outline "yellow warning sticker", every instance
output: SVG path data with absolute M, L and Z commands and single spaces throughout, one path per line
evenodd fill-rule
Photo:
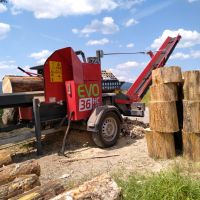
M 50 69 L 50 81 L 53 82 L 63 82 L 62 71 L 62 66 L 61 62 L 54 61 L 50 61 L 49 63 Z

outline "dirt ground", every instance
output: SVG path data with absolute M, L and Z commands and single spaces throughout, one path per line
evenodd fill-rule
M 141 136 L 139 137 L 133 137 L 129 135 L 121 136 L 117 144 L 111 148 L 101 149 L 95 146 L 92 141 L 90 132 L 78 131 L 73 130 L 69 136 L 66 151 L 66 156 L 57 156 L 62 144 L 63 133 L 57 133 L 49 136 L 43 139 L 43 146 L 44 152 L 43 156 L 38 157 L 36 154 L 35 149 L 32 143 L 25 144 L 19 147 L 12 148 L 13 154 L 15 151 L 14 160 L 16 162 L 22 162 L 31 159 L 37 159 L 41 167 L 41 175 L 40 179 L 42 184 L 46 183 L 47 181 L 61 177 L 65 177 L 70 182 L 75 182 L 77 183 L 97 175 L 105 172 L 114 173 L 119 173 L 139 172 L 146 173 L 157 172 L 169 166 L 172 160 L 162 161 L 153 159 L 148 156 L 145 138 Z M 100 157 L 102 158 L 95 158 Z

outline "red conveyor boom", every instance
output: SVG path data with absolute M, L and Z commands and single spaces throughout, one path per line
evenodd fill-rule
M 149 52 L 150 55 L 152 59 L 150 61 L 142 72 L 137 79 L 128 90 L 127 94 L 131 100 L 131 101 L 135 102 L 139 102 L 142 98 L 148 89 L 151 84 L 152 80 L 152 75 L 151 77 L 152 70 L 157 69 L 155 68 L 163 67 L 172 53 L 177 44 L 181 38 L 180 34 L 176 37 L 172 38 L 173 37 L 168 37 L 164 42 L 155 55 L 151 52 Z

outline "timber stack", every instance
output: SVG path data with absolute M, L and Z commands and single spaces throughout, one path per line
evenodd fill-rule
M 187 71 L 183 73 L 184 82 L 183 91 L 184 96 L 183 105 L 183 132 L 182 130 L 183 136 L 183 155 L 187 158 L 191 160 L 198 161 L 200 161 L 200 71 Z
M 181 68 L 176 66 L 174 67 L 167 67 L 155 69 L 152 73 L 152 85 L 150 88 L 150 98 L 151 100 L 149 104 L 150 118 L 150 129 L 146 129 L 146 137 L 149 156 L 156 158 L 166 159 L 175 157 L 176 153 L 175 151 L 175 147 L 174 134 L 179 132 L 181 125 L 179 124 L 178 113 L 177 105 L 179 100 L 179 96 L 178 92 L 180 84 L 182 83 L 182 79 Z

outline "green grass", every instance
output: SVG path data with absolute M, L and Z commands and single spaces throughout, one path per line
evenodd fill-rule
M 125 180 L 118 178 L 116 180 L 120 187 L 121 186 L 123 193 L 123 199 L 126 200 L 200 200 L 200 180 L 198 180 L 182 174 L 179 170 L 173 170 L 166 172 L 162 172 L 152 175 L 147 176 L 137 175 L 133 175 L 129 176 L 128 180 Z

